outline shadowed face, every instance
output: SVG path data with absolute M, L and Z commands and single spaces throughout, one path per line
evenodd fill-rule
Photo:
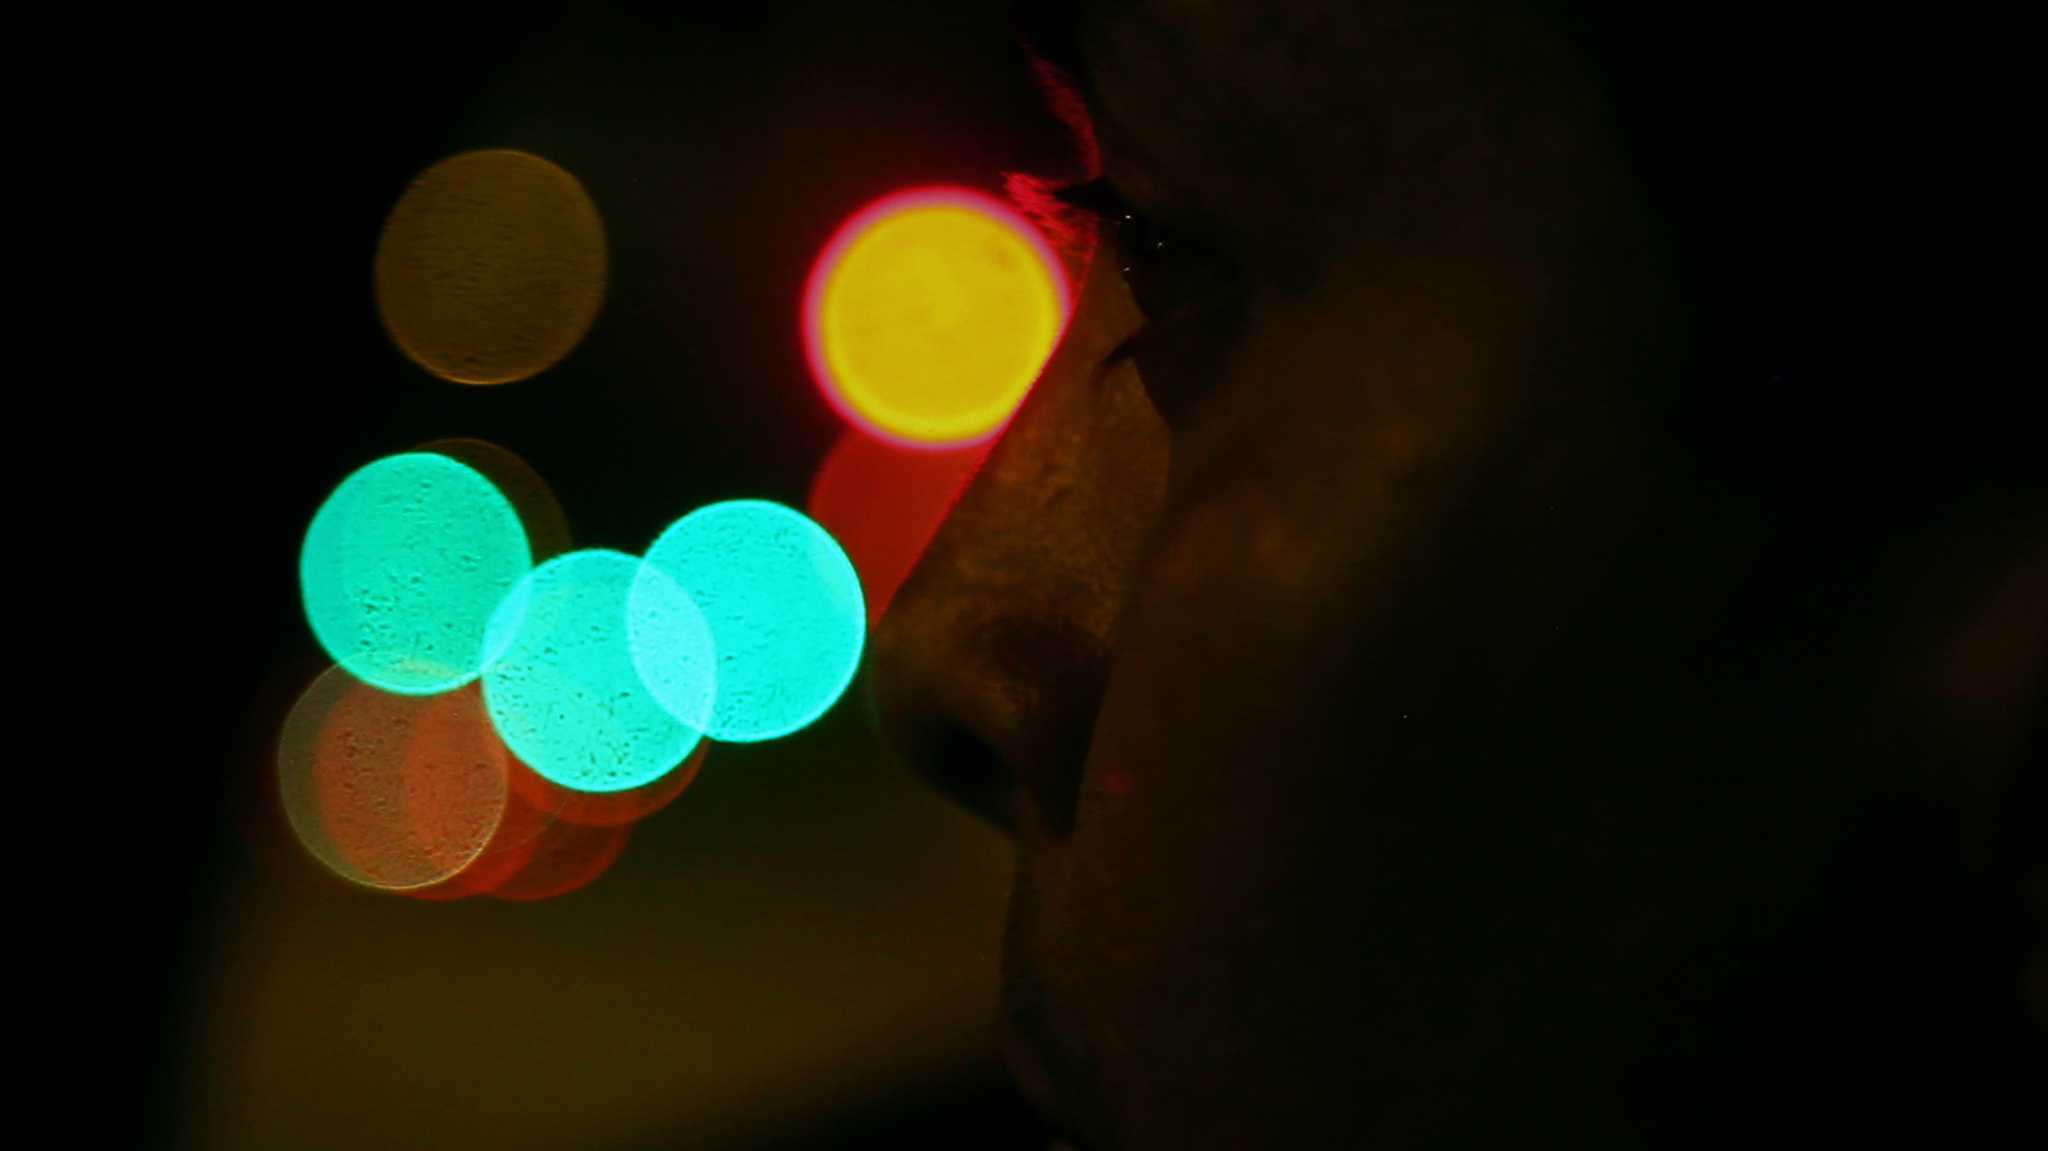
M 1929 977 L 1915 934 L 1952 901 L 1921 879 L 1968 841 L 2017 743 L 2044 613 L 2012 545 L 1944 566 L 1913 551 L 1952 520 L 1876 531 L 1788 493 L 1687 424 L 1699 335 L 1656 208 L 1611 125 L 1604 91 L 1562 38 L 1515 6 L 1158 1 L 1084 6 L 1077 37 L 1103 177 L 1071 193 L 1102 237 L 1065 343 L 892 609 L 876 640 L 876 692 L 890 737 L 934 783 L 1012 832 L 1021 848 L 1007 957 L 1007 1042 L 1019 1079 L 1075 1145 L 1099 1148 L 1711 1144 L 1767 1124 L 1826 1123 L 1886 1075 L 1919 1075 L 1925 1050 L 1900 1051 Z

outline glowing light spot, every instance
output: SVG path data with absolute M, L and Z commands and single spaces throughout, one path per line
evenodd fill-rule
M 861 577 L 870 626 L 879 621 L 896 591 L 915 565 L 991 446 L 987 443 L 945 452 L 908 450 L 878 441 L 856 428 L 847 430 L 821 464 L 809 492 L 808 511 L 841 543 Z
M 490 619 L 487 646 L 501 654 L 484 674 L 484 692 L 491 716 L 510 750 L 544 777 L 565 787 L 588 791 L 617 791 L 647 785 L 681 762 L 698 741 L 701 733 L 679 722 L 651 695 L 634 666 L 626 627 L 626 604 L 642 565 L 638 559 L 612 550 L 572 551 L 537 567 L 508 594 Z
M 772 502 L 745 500 L 713 504 L 691 513 L 667 528 L 648 551 L 645 576 L 635 586 L 631 613 L 634 629 L 649 627 L 647 605 L 668 603 L 660 576 L 673 581 L 702 612 L 717 652 L 716 702 L 706 734 L 724 741 L 758 741 L 782 736 L 808 725 L 839 699 L 857 668 L 864 640 L 864 610 L 859 578 L 844 552 L 823 528 L 794 510 Z
M 418 176 L 395 205 L 381 236 L 374 264 L 375 295 L 385 326 L 404 353 L 435 375 L 460 383 L 495 384 L 527 378 L 555 364 L 581 342 L 601 304 L 607 272 L 607 252 L 601 219 L 587 193 L 572 175 L 547 160 L 516 150 L 466 152 L 440 161 Z
M 629 601 L 629 645 L 634 667 L 648 691 L 659 704 L 685 726 L 700 732 L 709 730 L 713 718 L 718 673 L 714 639 L 708 622 L 691 596 L 661 569 L 645 565 L 636 579 Z
M 335 667 L 316 679 L 287 716 L 278 751 L 280 793 L 288 820 L 306 850 L 338 875 L 362 885 L 389 890 L 423 888 L 457 876 L 481 854 L 498 829 L 508 806 L 507 758 L 473 686 L 427 698 L 382 692 Z
M 446 438 L 423 444 L 412 450 L 441 454 L 467 466 L 484 476 L 514 506 L 526 534 L 532 562 L 537 564 L 569 550 L 570 537 L 568 521 L 557 496 L 543 477 L 523 458 L 496 443 L 472 438 Z
M 620 856 L 633 828 L 631 823 L 607 826 L 595 826 L 558 821 L 550 825 L 535 842 L 525 863 L 516 874 L 490 888 L 486 895 L 500 899 L 530 901 L 556 897 L 578 889 L 597 879 Z
M 841 228 L 814 265 L 806 295 L 804 325 L 811 366 L 828 397 L 852 422 L 880 438 L 913 447 L 957 447 L 986 438 L 1006 421 L 1034 382 L 1060 336 L 1069 307 L 1062 266 L 1041 235 L 1022 216 L 990 197 L 959 188 L 929 188 L 890 195 L 858 213 Z
M 400 892 L 414 898 L 442 901 L 478 895 L 513 900 L 535 900 L 561 895 L 590 883 L 616 861 L 626 843 L 632 819 L 606 822 L 568 820 L 563 814 L 535 806 L 528 797 L 528 788 L 515 783 L 499 833 L 487 850 L 459 874 L 437 885 Z M 611 796 L 573 792 L 545 783 L 558 796 L 604 801 Z M 529 780 L 541 780 L 536 774 L 515 764 L 514 779 L 523 772 Z
M 379 459 L 347 477 L 315 514 L 300 555 L 302 599 L 312 630 L 329 655 L 356 677 L 388 691 L 409 694 L 439 693 L 473 680 L 484 669 L 486 628 L 495 608 L 531 565 L 529 543 L 513 505 L 479 472 L 442 454 L 418 451 Z
M 524 797 L 516 781 L 521 772 L 531 775 L 531 769 L 518 764 L 516 758 L 508 755 L 508 775 L 513 781 L 498 828 L 482 851 L 466 866 L 448 879 L 425 887 L 406 889 L 400 893 L 414 898 L 440 901 L 484 894 L 507 882 L 522 871 L 533 858 L 543 837 L 558 821 L 554 815 L 536 806 Z
M 678 797 L 694 780 L 711 745 L 702 740 L 682 765 L 641 787 L 611 792 L 578 791 L 554 783 L 512 758 L 508 777 L 514 795 L 524 804 L 551 814 L 554 819 L 589 826 L 614 826 L 635 822 L 663 808 Z

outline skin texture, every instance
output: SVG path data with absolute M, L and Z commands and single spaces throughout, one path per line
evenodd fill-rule
M 1105 176 L 1194 261 L 1175 285 L 1106 254 L 1092 263 L 1069 334 L 1038 386 L 893 605 L 875 640 L 874 690 L 889 738 L 936 785 L 1011 831 L 1021 850 L 1006 964 L 1006 1039 L 1019 1082 L 1077 1148 L 1829 1146 L 1875 1131 L 1961 1138 L 1965 1113 L 1986 1133 L 2018 1071 L 2016 958 L 2002 933 L 2016 875 L 2007 833 L 2048 635 L 2048 545 L 2040 487 L 1966 480 L 1900 514 L 1799 488 L 1695 426 L 1709 330 L 1658 204 L 1614 126 L 1601 84 L 1554 26 L 1517 6 L 1157 1 L 1083 6 L 1080 61 Z

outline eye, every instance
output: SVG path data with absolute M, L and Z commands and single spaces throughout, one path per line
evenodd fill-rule
M 1122 273 L 1140 310 L 1155 325 L 1219 300 L 1231 289 L 1234 278 L 1225 259 L 1201 242 L 1157 226 L 1128 202 L 1119 190 L 1102 177 L 1055 193 L 1060 200 L 1086 212 L 1106 225 Z
M 1126 285 L 1146 322 L 1120 349 L 1136 361 L 1142 381 L 1156 408 L 1170 424 L 1205 387 L 1219 362 L 1220 344 L 1227 338 L 1238 315 L 1239 282 L 1232 262 L 1211 246 L 1195 238 L 1154 224 L 1106 180 L 1100 178 L 1056 192 L 1056 198 L 1098 220 L 1107 232 Z

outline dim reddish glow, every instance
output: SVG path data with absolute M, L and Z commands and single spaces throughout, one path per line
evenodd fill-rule
M 960 448 L 990 438 L 1014 412 L 1058 342 L 1071 305 L 1063 264 L 1038 230 L 1018 212 L 987 195 L 959 188 L 918 188 L 885 197 L 852 216 L 828 243 L 811 270 L 802 319 L 811 370 L 830 401 L 855 426 L 884 441 L 924 450 Z
M 492 887 L 486 894 L 494 898 L 518 901 L 532 901 L 564 895 L 597 880 L 621 854 L 632 832 L 632 823 L 607 826 L 593 826 L 556 820 L 535 840 L 525 864 L 516 874 Z
M 537 808 L 515 789 L 508 803 L 505 834 L 459 875 L 431 887 L 402 892 L 413 897 L 443 901 L 478 895 L 517 901 L 533 901 L 569 893 L 597 879 L 617 860 L 630 836 L 631 823 L 596 826 L 574 823 Z
M 992 445 L 986 442 L 944 452 L 907 449 L 876 440 L 856 428 L 848 429 L 826 456 L 814 478 L 808 498 L 808 512 L 839 541 L 861 577 L 870 625 L 878 622 L 899 586 L 911 571 Z
M 504 816 L 491 840 L 471 863 L 447 880 L 425 887 L 405 890 L 401 894 L 428 900 L 449 900 L 484 894 L 509 881 L 521 872 L 533 858 L 542 837 L 557 821 L 553 814 L 540 809 L 524 798 L 515 786 L 509 792 Z M 514 758 L 513 774 L 521 769 Z
M 660 778 L 640 787 L 614 792 L 591 792 L 568 788 L 547 779 L 513 757 L 508 778 L 514 795 L 523 803 L 566 822 L 589 826 L 614 826 L 633 823 L 661 809 L 683 793 L 696 776 L 711 744 L 702 741 L 683 763 Z
M 659 781 L 640 788 L 610 793 L 583 792 L 557 785 L 508 755 L 510 789 L 505 815 L 493 840 L 466 869 L 441 883 L 402 892 L 419 899 L 448 900 L 483 894 L 505 899 L 535 900 L 575 890 L 597 878 L 622 852 L 630 825 L 669 804 L 689 786 L 704 760 L 709 744 L 704 742 L 682 765 Z
M 448 880 L 470 866 L 497 835 L 509 803 L 508 756 L 491 725 L 475 684 L 427 697 L 383 692 L 336 668 L 322 675 L 301 697 L 287 718 L 278 756 L 280 792 L 290 824 L 308 851 L 337 874 L 361 885 L 390 890 L 421 888 Z
M 401 893 L 418 898 L 441 901 L 479 895 L 518 901 L 532 901 L 569 893 L 595 880 L 619 857 L 630 835 L 631 822 L 601 826 L 573 823 L 537 808 L 515 789 L 507 806 L 506 833 L 460 874 L 442 883 Z
M 547 481 L 524 458 L 490 441 L 463 437 L 431 441 L 411 450 L 436 453 L 456 460 L 484 476 L 511 503 L 525 530 L 532 560 L 537 565 L 570 549 L 569 527 L 563 507 Z

